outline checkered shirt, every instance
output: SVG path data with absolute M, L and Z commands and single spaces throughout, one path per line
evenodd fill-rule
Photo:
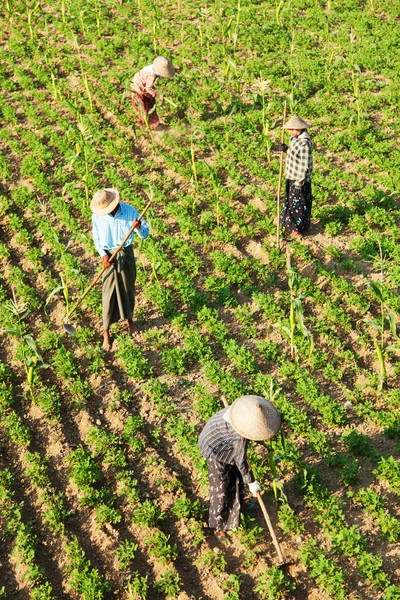
M 131 90 L 136 94 L 141 97 L 146 96 L 155 97 L 157 93 L 154 88 L 154 84 L 157 78 L 157 76 L 154 70 L 153 65 L 148 65 L 135 74 L 131 83 Z
M 106 250 L 115 250 L 120 244 L 129 231 L 134 220 L 140 216 L 140 213 L 130 205 L 120 202 L 119 207 L 115 215 L 110 214 L 102 215 L 92 215 L 92 230 L 93 240 L 97 251 L 102 256 L 107 254 Z M 141 239 L 147 238 L 149 234 L 149 230 L 146 221 L 142 218 L 140 228 L 135 231 Z M 124 247 L 130 246 L 133 241 L 133 232 L 124 245 Z
M 227 421 L 223 417 L 229 408 L 224 408 L 211 417 L 200 434 L 198 443 L 201 453 L 206 459 L 213 458 L 222 463 L 236 465 L 242 476 L 245 483 L 249 483 L 254 480 L 253 476 L 246 458 L 246 453 L 248 440 L 240 436 Z
M 311 138 L 307 132 L 303 132 L 299 136 L 292 138 L 287 152 L 286 165 L 286 179 L 294 181 L 296 187 L 301 187 L 305 181 L 311 181 L 311 176 L 313 169 L 312 146 Z

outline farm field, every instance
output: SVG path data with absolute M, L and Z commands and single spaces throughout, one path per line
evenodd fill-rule
M 197 3 L 190 0 L 5 0 L 1 3 L 0 106 L 0 600 L 196 599 L 400 600 L 400 338 L 399 134 L 400 4 L 391 0 L 234 0 Z M 282 434 L 268 444 L 251 443 L 249 457 L 288 564 L 279 570 L 274 548 L 259 508 L 244 514 L 240 528 L 224 544 L 207 533 L 208 488 L 206 463 L 197 449 L 197 437 L 207 419 L 227 402 L 253 392 L 273 401 L 283 416 Z M 95 190 L 116 186 L 123 200 L 142 210 L 151 195 L 154 201 L 146 216 L 152 236 L 133 245 L 138 266 L 136 331 L 130 338 L 119 324 L 112 326 L 112 351 L 101 351 L 101 290 L 97 285 L 71 320 L 78 335 L 65 334 L 63 318 L 98 271 L 101 263 L 92 242 L 90 200 Z M 305 238 L 276 246 L 276 198 L 283 105 L 311 123 L 314 157 L 312 226 Z M 178 73 L 174 79 L 158 81 L 157 89 L 178 105 L 156 103 L 163 124 L 154 131 L 138 128 L 128 89 L 132 75 L 159 54 L 171 57 Z

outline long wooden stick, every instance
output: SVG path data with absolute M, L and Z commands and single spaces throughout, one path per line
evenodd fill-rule
M 274 530 L 268 513 L 260 492 L 257 492 L 256 496 L 263 514 L 270 534 L 276 551 L 278 555 L 279 565 L 285 564 L 286 561 L 283 555 L 277 538 Z M 229 408 L 229 404 L 225 398 L 221 398 L 225 408 Z
M 167 97 L 165 96 L 163 96 L 163 100 L 164 100 L 171 105 L 176 108 L 178 108 L 178 105 Z
M 68 323 L 68 320 L 71 315 L 77 308 L 90 291 L 95 285 L 99 280 L 105 271 L 109 267 L 104 267 L 95 277 L 91 283 L 73 307 L 66 316 L 64 320 L 65 323 Z M 110 263 L 112 263 L 118 253 L 122 248 L 133 232 L 135 227 L 131 227 L 131 228 L 117 249 L 113 252 L 108 261 Z M 151 198 L 139 216 L 137 220 L 141 220 L 147 211 L 150 206 L 152 202 L 152 198 Z
M 277 538 L 274 530 L 268 513 L 260 492 L 257 492 L 257 496 L 256 496 L 262 511 L 273 542 L 275 548 L 278 555 L 279 563 L 281 565 L 285 563 L 286 561 L 283 555 Z
M 277 197 L 277 221 L 276 238 L 277 248 L 280 249 L 280 214 L 281 200 L 280 202 L 281 194 L 281 188 L 283 172 L 284 153 L 285 152 L 281 151 L 280 156 L 280 167 L 278 184 Z M 284 135 L 285 131 L 283 127 L 286 121 L 287 102 L 285 99 L 284 105 L 284 109 L 282 129 L 281 136 L 281 143 L 284 144 Z

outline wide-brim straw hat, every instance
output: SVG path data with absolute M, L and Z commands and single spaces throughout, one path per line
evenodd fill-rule
M 157 56 L 153 62 L 153 67 L 156 74 L 161 77 L 166 78 L 170 78 L 175 76 L 175 70 L 171 62 L 168 58 L 161 56 Z
M 232 426 L 242 437 L 251 440 L 265 440 L 274 437 L 280 428 L 281 422 L 280 414 L 274 406 L 264 398 L 254 395 L 246 395 L 239 398 L 231 405 L 229 418 Z
M 298 116 L 297 115 L 293 115 L 283 126 L 284 129 L 294 129 L 296 130 L 307 129 L 311 127 L 308 123 Z
M 106 188 L 96 192 L 93 197 L 90 206 L 91 210 L 94 215 L 105 215 L 111 213 L 118 204 L 120 200 L 120 195 L 117 189 L 113 188 Z

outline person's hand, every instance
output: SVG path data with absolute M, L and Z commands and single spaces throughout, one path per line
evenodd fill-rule
M 102 257 L 102 262 L 103 268 L 107 268 L 111 266 L 111 263 L 109 262 L 109 258 L 107 254 L 103 256 Z
M 257 497 L 257 493 L 261 492 L 261 487 L 257 480 L 253 482 L 249 484 L 249 489 L 253 497 Z
M 287 152 L 288 148 L 288 147 L 289 146 L 284 143 L 279 143 L 277 150 L 280 152 Z
M 137 220 L 136 218 L 132 224 L 132 228 L 134 229 L 138 229 L 140 228 L 142 223 L 141 224 L 141 220 L 137 218 Z
M 164 95 L 162 93 L 158 92 L 157 91 L 157 96 L 160 101 L 163 101 L 164 99 Z

